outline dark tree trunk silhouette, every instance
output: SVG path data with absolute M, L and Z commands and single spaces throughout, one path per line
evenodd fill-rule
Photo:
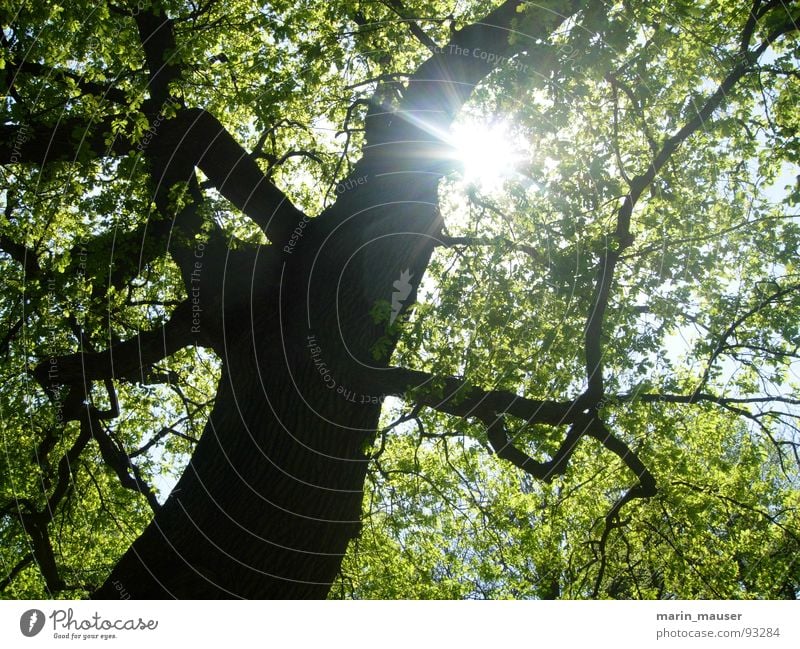
M 506 2 L 477 24 L 464 28 L 418 69 L 405 88 L 401 104 L 388 112 L 376 97 L 367 119 L 367 146 L 349 178 L 340 183 L 337 202 L 315 218 L 308 218 L 288 202 L 208 113 L 185 110 L 168 123 L 171 135 L 156 138 L 147 153 L 165 188 L 192 177 L 194 165 L 200 166 L 222 193 L 260 224 L 272 243 L 254 254 L 229 255 L 222 240 L 211 240 L 197 260 L 185 251 L 179 261 L 188 287 L 196 286 L 202 306 L 199 328 L 188 309 L 176 314 L 166 329 L 182 332 L 214 347 L 223 361 L 223 372 L 212 415 L 185 472 L 169 498 L 94 596 L 115 598 L 120 585 L 134 598 L 172 597 L 187 598 L 222 597 L 297 598 L 325 596 L 338 571 L 349 540 L 359 533 L 367 448 L 375 437 L 383 395 L 400 394 L 423 378 L 388 368 L 388 352 L 376 360 L 372 352 L 375 342 L 386 334 L 386 322 L 376 322 L 370 314 L 376 303 L 391 301 L 394 282 L 408 270 L 413 291 L 403 303 L 410 304 L 440 235 L 438 180 L 453 168 L 441 136 L 475 87 L 493 68 L 483 59 L 454 53 L 479 47 L 503 57 L 523 48 L 530 41 L 509 45 L 508 33 L 520 2 Z M 527 38 L 543 38 L 578 5 L 564 1 L 563 16 L 543 11 L 542 29 Z M 168 29 L 148 22 L 139 29 L 169 42 Z M 192 206 L 176 217 L 176 224 L 192 234 Z M 158 38 L 143 39 L 148 48 L 158 50 Z M 153 88 L 166 87 L 166 79 L 156 79 Z

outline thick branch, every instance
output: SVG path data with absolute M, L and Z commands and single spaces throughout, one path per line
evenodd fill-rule
M 488 439 L 497 456 L 508 461 L 538 479 L 550 483 L 553 478 L 566 472 L 568 461 L 585 431 L 585 425 L 576 424 L 571 426 L 564 440 L 559 448 L 548 462 L 538 462 L 514 445 L 508 436 L 503 417 L 496 417 L 487 430 Z
M 194 445 L 198 443 L 197 439 L 178 430 L 172 427 L 164 427 L 142 446 L 129 454 L 130 458 L 136 457 L 145 453 L 167 435 L 171 434 L 186 440 Z
M 192 165 L 198 166 L 222 195 L 253 220 L 265 233 L 270 240 L 278 244 L 287 240 L 292 230 L 303 220 L 304 214 L 276 187 L 267 178 L 253 158 L 233 137 L 213 115 L 201 109 L 191 109 L 181 112 L 174 123 L 174 131 L 169 134 L 165 133 L 154 146 L 154 151 L 171 151 Z
M 283 242 L 304 216 L 280 190 L 270 182 L 253 158 L 233 137 L 213 115 L 201 109 L 181 110 L 175 119 L 163 122 L 160 108 L 149 111 L 153 128 L 151 139 L 142 149 L 150 157 L 157 156 L 168 160 L 168 166 L 174 168 L 181 162 L 187 167 L 198 166 L 222 195 L 248 216 L 275 242 Z M 110 145 L 106 144 L 106 135 L 111 129 L 110 120 L 94 123 L 70 118 L 53 126 L 42 124 L 0 127 L 0 164 L 19 163 L 43 164 L 54 161 L 73 161 L 85 154 L 93 156 L 126 155 L 136 151 L 134 143 L 117 136 Z M 189 180 L 184 173 L 183 180 Z
M 97 421 L 97 425 L 93 428 L 94 438 L 97 442 L 104 462 L 116 473 L 122 486 L 145 496 L 152 510 L 156 512 L 160 509 L 160 505 L 152 489 L 142 478 L 138 467 L 132 462 L 130 457 L 103 426 Z
M 586 434 L 598 440 L 610 451 L 617 455 L 634 475 L 638 478 L 639 485 L 628 492 L 617 504 L 612 512 L 615 516 L 624 504 L 635 498 L 647 498 L 655 495 L 657 491 L 655 479 L 636 453 L 624 442 L 613 434 L 601 420 L 595 418 L 592 425 L 586 430 Z
M 151 99 L 154 103 L 162 105 L 170 99 L 169 84 L 180 77 L 180 67 L 174 62 L 179 61 L 174 32 L 174 24 L 164 11 L 158 13 L 154 8 L 149 11 L 140 11 L 134 16 L 144 52 L 149 74 L 149 88 Z
M 31 541 L 31 548 L 34 559 L 45 581 L 47 590 L 51 596 L 64 589 L 66 585 L 59 573 L 52 545 L 47 529 L 48 517 L 23 514 L 21 518 L 21 522 Z
M 57 357 L 40 363 L 34 371 L 34 375 L 42 386 L 53 385 L 87 385 L 90 381 L 117 378 L 125 378 L 142 381 L 149 368 L 156 362 L 197 341 L 199 335 L 192 332 L 191 304 L 185 301 L 162 327 L 141 333 L 136 337 L 115 345 L 104 351 L 91 353 L 78 353 Z
M 392 368 L 373 373 L 363 385 L 364 390 L 378 389 L 387 395 L 403 397 L 409 394 L 415 402 L 441 412 L 464 417 L 475 417 L 487 422 L 494 422 L 499 414 L 507 414 L 531 423 L 562 425 L 573 423 L 579 414 L 578 406 L 574 403 L 530 399 L 502 390 L 485 390 L 470 386 L 462 379 L 454 377 L 437 377 L 424 372 L 402 368 Z
M 585 433 L 601 442 L 607 449 L 616 454 L 638 479 L 638 483 L 626 491 L 615 503 L 604 518 L 604 527 L 598 544 L 600 556 L 600 565 L 594 587 L 594 597 L 598 594 L 604 575 L 607 561 L 606 548 L 611 531 L 622 524 L 619 519 L 620 511 L 631 501 L 637 499 L 648 499 L 656 495 L 657 487 L 655 479 L 636 453 L 626 444 L 612 433 L 602 421 L 596 418 Z
M 579 0 L 563 0 L 550 9 L 526 4 L 526 33 L 514 32 L 515 44 L 509 42 L 514 21 L 522 16 L 517 10 L 525 4 L 519 0 L 507 0 L 480 21 L 455 31 L 450 41 L 418 67 L 403 90 L 403 98 L 395 110 L 383 104 L 381 86 L 372 100 L 374 106 L 366 120 L 366 140 L 365 157 L 388 155 L 387 144 L 391 142 L 392 156 L 403 155 L 430 164 L 431 150 L 425 151 L 425 143 L 439 147 L 452 121 L 478 85 L 488 74 L 539 39 L 546 39 L 553 30 L 582 4 Z M 440 151 L 432 152 L 440 165 L 447 161 Z M 537 11 L 536 21 L 530 14 Z
M 517 10 L 526 4 L 518 0 L 507 0 L 480 21 L 456 31 L 450 41 L 416 70 L 407 87 L 402 109 L 410 112 L 424 109 L 427 114 L 418 117 L 443 125 L 452 121 L 477 85 L 494 69 L 539 39 L 546 39 L 552 31 L 582 4 L 576 0 L 564 0 L 549 8 L 526 5 L 526 33 L 513 32 L 517 41 L 513 44 L 509 42 L 512 31 L 513 22 L 522 15 Z M 488 56 L 481 58 L 480 52 L 493 53 L 495 57 L 491 62 Z M 534 11 L 538 12 L 535 21 L 530 13 Z

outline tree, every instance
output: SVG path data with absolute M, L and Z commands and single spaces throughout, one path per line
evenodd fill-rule
M 131 2 L 16 3 L 3 13 L 2 239 L 3 390 L 2 553 L 6 596 L 183 597 L 795 597 L 798 592 L 798 315 L 798 186 L 785 186 L 798 160 L 797 6 L 779 1 L 670 3 L 549 0 L 541 2 L 284 2 L 142 0 Z M 519 142 L 515 173 L 503 183 L 465 182 L 452 127 L 457 119 L 475 132 L 492 122 Z M 181 475 L 167 499 L 165 474 Z

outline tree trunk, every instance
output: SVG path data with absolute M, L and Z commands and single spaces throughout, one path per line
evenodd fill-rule
M 338 571 L 349 540 L 358 534 L 368 450 L 378 425 L 382 396 L 369 388 L 371 374 L 388 366 L 388 352 L 377 361 L 372 354 L 373 343 L 386 333 L 386 321 L 376 323 L 370 313 L 377 302 L 391 302 L 394 283 L 407 268 L 417 283 L 427 264 L 439 224 L 435 207 L 436 182 L 423 183 L 415 196 L 404 196 L 393 180 L 363 172 L 362 184 L 338 201 L 335 208 L 308 223 L 278 264 L 254 264 L 251 274 L 253 294 L 249 309 L 225 316 L 223 323 L 223 373 L 212 415 L 186 471 L 151 524 L 126 553 L 95 597 L 117 598 L 118 586 L 135 598 L 204 598 L 225 597 L 266 598 L 320 598 L 326 595 Z M 229 279 L 240 286 L 246 281 L 238 272 Z
M 375 96 L 365 122 L 365 155 L 338 189 L 336 203 L 312 221 L 286 204 L 277 191 L 258 193 L 264 183 L 247 156 L 223 138 L 201 146 L 204 168 L 225 195 L 262 226 L 272 243 L 246 267 L 218 269 L 201 281 L 200 292 L 207 312 L 222 313 L 197 339 L 213 340 L 224 366 L 214 410 L 187 469 L 156 518 L 122 558 L 95 597 L 115 598 L 120 587 L 133 597 L 209 598 L 214 597 L 285 598 L 325 597 L 338 571 L 349 541 L 358 533 L 369 448 L 376 434 L 382 399 L 379 388 L 397 339 L 387 317 L 412 303 L 443 225 L 438 210 L 438 182 L 454 165 L 442 136 L 475 87 L 498 63 L 458 53 L 491 50 L 498 62 L 546 35 L 581 4 L 575 0 L 563 0 L 559 11 L 544 8 L 525 39 L 509 42 L 510 29 L 519 15 L 520 0 L 507 0 L 478 22 L 455 31 L 450 44 L 421 64 L 404 88 L 398 107 L 389 109 Z M 186 286 L 192 285 L 191 266 L 182 264 Z M 236 161 L 229 170 L 215 167 L 226 158 Z M 383 304 L 385 318 L 373 317 Z M 373 354 L 377 342 L 382 341 L 380 355 Z M 168 168 L 174 156 L 161 157 Z M 190 162 L 190 145 L 182 145 Z

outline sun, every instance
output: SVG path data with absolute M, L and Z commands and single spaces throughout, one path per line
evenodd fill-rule
M 451 144 L 455 150 L 454 155 L 460 163 L 464 182 L 488 190 L 499 188 L 505 180 L 513 177 L 517 172 L 517 168 L 523 157 L 521 147 L 512 134 L 508 123 L 501 121 L 489 123 L 469 119 L 455 123 L 451 130 Z

